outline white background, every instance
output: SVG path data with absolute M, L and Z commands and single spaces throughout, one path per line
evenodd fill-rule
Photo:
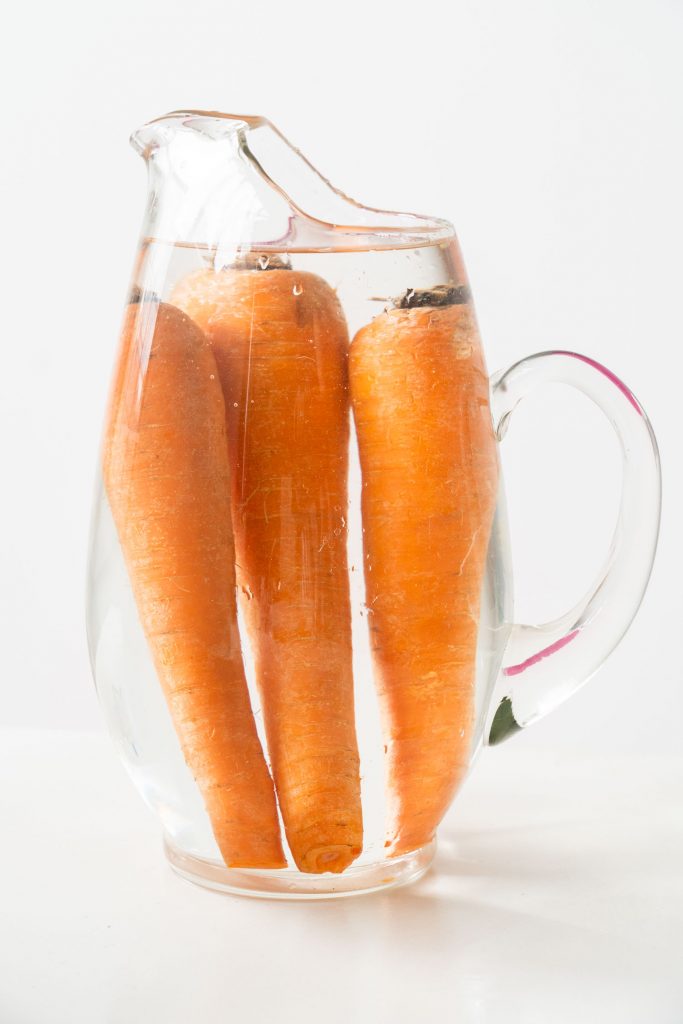
M 455 222 L 465 254 L 492 371 L 540 348 L 576 348 L 604 362 L 632 386 L 650 414 L 661 443 L 665 480 L 663 534 L 650 592 L 631 632 L 597 678 L 580 695 L 519 742 L 642 751 L 679 750 L 683 707 L 680 673 L 683 507 L 678 439 L 680 411 L 682 230 L 681 69 L 683 6 L 674 0 L 541 2 L 319 2 L 234 3 L 229 0 L 121 0 L 109 5 L 65 0 L 57 4 L 14 4 L 0 44 L 2 87 L 2 360 L 0 364 L 2 690 L 0 720 L 3 724 L 85 729 L 102 727 L 89 675 L 82 611 L 91 486 L 109 371 L 145 199 L 144 167 L 125 142 L 134 126 L 180 106 L 262 114 L 274 121 L 334 182 L 362 202 L 441 215 Z M 515 553 L 518 618 L 536 622 L 561 613 L 586 587 L 605 552 L 614 518 L 620 471 L 610 429 L 586 401 L 557 388 L 517 412 L 503 450 Z

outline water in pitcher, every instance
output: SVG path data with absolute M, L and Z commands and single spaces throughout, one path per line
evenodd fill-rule
M 168 836 L 177 847 L 194 856 L 221 863 L 221 859 L 201 797 L 183 758 L 143 632 L 106 495 L 100 480 L 93 522 L 88 623 L 95 676 L 106 716 L 127 767 L 149 804 L 159 813 Z M 249 267 L 261 273 L 274 273 L 282 266 L 320 276 L 334 289 L 344 311 L 350 338 L 399 298 L 440 288 L 452 291 L 454 302 L 468 301 L 467 284 L 455 243 L 418 244 L 392 236 L 389 248 L 378 247 L 375 235 L 372 249 L 278 252 L 275 248 L 249 254 Z M 385 805 L 384 748 L 374 681 L 369 627 L 373 613 L 365 601 L 363 534 L 361 518 L 361 476 L 354 425 L 350 416 L 348 509 L 341 510 L 341 524 L 347 529 L 349 579 L 352 613 L 353 665 L 364 824 L 364 847 L 357 864 L 377 862 L 385 853 Z M 509 563 L 505 527 L 498 513 L 492 533 L 481 601 L 477 662 L 475 747 L 481 743 L 482 717 L 502 658 L 510 612 L 504 581 Z M 242 256 L 188 244 L 174 245 L 147 239 L 141 247 L 133 282 L 137 295 L 172 301 L 173 292 L 187 276 L 199 270 L 220 271 Z M 243 652 L 252 705 L 264 750 L 266 745 L 249 635 L 240 605 L 240 628 Z

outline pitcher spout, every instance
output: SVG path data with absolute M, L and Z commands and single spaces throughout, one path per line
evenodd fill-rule
M 296 251 L 412 247 L 452 237 L 453 229 L 447 221 L 412 214 L 383 211 L 356 202 L 335 187 L 268 120 L 260 116 L 191 110 L 171 112 L 146 124 L 132 134 L 130 143 L 148 164 L 154 203 L 150 205 L 148 233 L 157 239 L 176 242 L 180 239 L 218 248 Z

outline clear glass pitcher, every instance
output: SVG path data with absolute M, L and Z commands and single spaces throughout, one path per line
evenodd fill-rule
M 482 745 L 499 742 L 549 712 L 587 680 L 616 645 L 637 610 L 651 570 L 659 523 L 660 485 L 656 444 L 647 418 L 631 391 L 598 362 L 571 352 L 545 352 L 526 359 L 489 381 L 464 266 L 453 229 L 446 221 L 364 208 L 337 191 L 263 118 L 191 111 L 169 114 L 137 130 L 132 141 L 149 169 L 149 198 L 107 411 L 94 511 L 89 574 L 88 629 L 94 675 L 107 722 L 133 781 L 161 821 L 168 858 L 179 874 L 217 890 L 281 897 L 337 896 L 389 887 L 420 877 L 433 857 L 436 830 Z M 547 381 L 573 385 L 602 407 L 619 437 L 623 458 L 623 492 L 618 522 L 605 566 L 580 603 L 559 620 L 537 627 L 513 624 L 511 570 L 498 447 L 518 400 Z

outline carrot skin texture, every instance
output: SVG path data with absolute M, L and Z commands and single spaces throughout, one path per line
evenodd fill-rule
M 200 329 L 173 305 L 144 302 L 127 308 L 105 430 L 102 461 L 104 482 L 139 614 L 182 751 L 202 795 L 221 854 L 229 867 L 285 868 L 274 789 L 254 724 L 243 666 L 236 614 L 234 548 L 230 515 L 230 489 L 223 400 L 212 350 Z
M 281 269 L 269 271 L 227 269 L 219 272 L 199 271 L 178 284 L 173 300 L 200 324 L 212 343 L 225 398 L 228 438 L 233 479 L 233 511 L 240 595 L 253 650 L 271 764 L 288 843 L 299 870 L 312 873 L 343 871 L 362 851 L 362 822 L 358 752 L 355 732 L 349 586 L 346 549 L 347 479 L 349 416 L 347 365 L 348 335 L 344 317 L 333 290 L 316 275 Z
M 436 308 L 394 309 L 380 315 L 357 333 L 350 350 L 349 372 L 362 475 L 362 504 L 366 598 L 371 642 L 385 738 L 388 805 L 386 844 L 388 856 L 398 856 L 429 843 L 468 767 L 473 730 L 476 653 L 481 590 L 497 492 L 498 464 L 490 413 L 488 381 L 472 306 L 464 304 Z

